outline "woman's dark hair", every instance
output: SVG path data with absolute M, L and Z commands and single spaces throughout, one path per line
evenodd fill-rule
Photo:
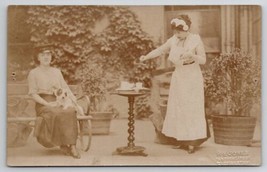
M 187 15 L 180 15 L 175 18 L 185 21 L 186 24 L 190 29 L 191 25 L 191 20 L 189 16 Z M 175 24 L 171 24 L 172 31 L 173 30 L 182 31 L 186 31 L 182 28 L 184 27 L 181 25 L 176 26 Z
M 36 45 L 34 46 L 33 59 L 35 64 L 39 65 L 40 63 L 38 59 L 39 52 L 40 53 L 44 51 L 49 50 L 51 52 L 52 56 L 51 62 L 52 60 L 53 62 L 54 57 L 53 48 L 54 48 L 53 44 L 38 44 L 40 45 Z

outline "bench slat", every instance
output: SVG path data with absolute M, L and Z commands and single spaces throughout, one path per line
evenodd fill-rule
M 8 117 L 7 120 L 9 122 L 28 122 L 35 121 L 36 119 L 36 117 Z M 79 116 L 81 115 L 77 116 L 77 119 L 80 120 L 91 120 L 92 118 L 92 116 L 88 115 L 90 116 Z
M 8 96 L 13 95 L 28 95 L 28 84 L 8 84 L 7 87 L 7 92 Z M 69 85 L 70 88 L 73 93 L 74 94 L 78 94 L 78 92 L 79 90 L 77 85 Z
M 78 115 L 77 118 L 79 120 L 90 120 L 94 118 L 90 115 L 88 116 L 84 116 Z
M 8 117 L 7 120 L 9 122 L 29 122 L 37 120 L 36 119 L 36 117 Z

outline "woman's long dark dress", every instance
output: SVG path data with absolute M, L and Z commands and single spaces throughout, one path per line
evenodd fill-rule
M 35 130 L 35 134 L 38 142 L 45 147 L 50 148 L 56 146 L 65 145 L 76 144 L 77 136 L 78 136 L 77 121 L 76 113 L 74 108 L 68 108 L 64 111 L 62 107 L 50 107 L 46 106 L 36 103 L 36 110 L 37 118 Z M 61 73 L 58 69 L 50 67 L 49 70 L 45 71 L 38 67 L 30 72 L 28 77 L 29 85 L 29 94 L 38 94 L 44 99 L 48 102 L 56 101 L 56 97 L 53 94 L 53 90 L 56 88 L 65 88 L 69 89 Z

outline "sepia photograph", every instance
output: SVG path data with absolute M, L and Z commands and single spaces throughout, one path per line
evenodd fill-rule
M 100 166 L 217 166 L 262 166 L 262 108 L 261 103 L 262 67 L 262 7 L 258 5 L 195 5 L 8 5 L 7 10 L 7 87 L 6 140 L 6 165 L 12 167 L 33 166 L 37 167 L 66 166 L 81 166 L 85 167 Z

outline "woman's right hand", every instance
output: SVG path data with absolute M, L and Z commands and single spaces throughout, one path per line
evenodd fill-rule
M 55 102 L 49 102 L 45 105 L 47 106 L 52 107 L 57 107 L 58 106 L 58 102 L 54 101 Z
M 144 61 L 148 58 L 144 55 L 143 55 L 138 59 L 142 62 Z

